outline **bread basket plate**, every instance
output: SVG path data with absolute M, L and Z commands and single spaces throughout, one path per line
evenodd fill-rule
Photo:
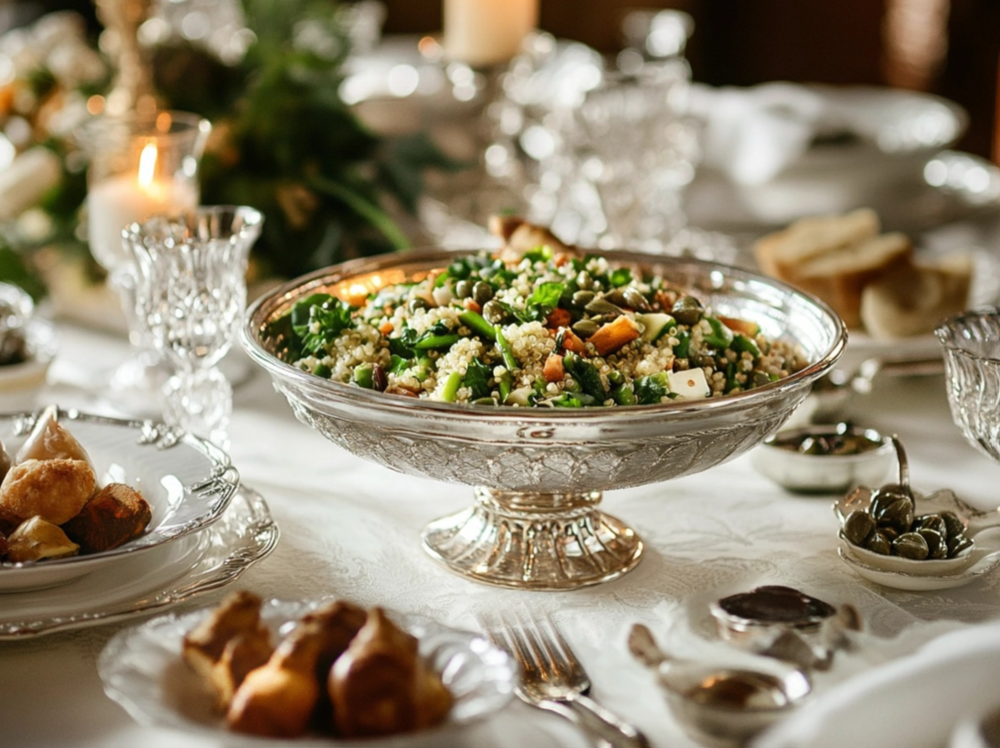
M 917 336 L 896 338 L 876 338 L 860 330 L 850 330 L 847 345 L 839 366 L 848 371 L 866 359 L 876 356 L 887 356 L 918 359 L 938 357 L 942 354 L 940 344 L 932 332 Z M 971 254 L 973 265 L 972 278 L 967 309 L 973 309 L 994 306 L 1000 301 L 1000 257 L 980 246 L 966 250 Z M 959 249 L 930 249 L 922 248 L 917 251 L 918 258 L 932 262 Z
M 226 453 L 203 439 L 173 430 L 155 421 L 118 419 L 59 409 L 58 420 L 90 454 L 100 486 L 113 482 L 125 483 L 140 491 L 152 508 L 152 519 L 145 533 L 117 548 L 101 553 L 20 563 L 0 562 L 0 592 L 19 592 L 62 585 L 113 564 L 127 564 L 139 554 L 199 531 L 216 521 L 226 509 L 238 487 L 239 478 Z M 12 456 L 26 438 L 42 411 L 0 415 L 0 439 Z
M 182 661 L 182 637 L 210 613 L 207 609 L 180 615 L 167 614 L 116 634 L 107 644 L 97 663 L 106 694 L 123 707 L 140 725 L 177 730 L 205 740 L 224 741 L 227 746 L 261 747 L 261 738 L 228 731 L 221 716 L 212 709 L 213 698 L 197 674 Z M 414 733 L 361 740 L 339 739 L 327 736 L 280 741 L 267 741 L 267 745 L 312 746 L 406 746 L 439 746 L 452 739 L 467 726 L 504 708 L 512 698 L 517 673 L 510 657 L 479 634 L 451 629 L 427 618 L 390 614 L 397 624 L 418 638 L 420 655 L 440 674 L 454 697 L 454 704 L 446 720 L 439 726 Z M 327 601 L 269 601 L 262 606 L 262 619 L 274 631 Z

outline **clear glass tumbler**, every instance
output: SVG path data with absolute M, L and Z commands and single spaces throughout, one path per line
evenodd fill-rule
M 129 330 L 129 340 L 140 352 L 120 367 L 111 378 L 111 388 L 122 406 L 134 411 L 157 410 L 158 390 L 169 373 L 151 349 L 134 315 L 136 276 L 134 255 L 123 245 L 122 232 L 127 225 L 157 215 L 175 215 L 195 209 L 200 199 L 198 176 L 199 161 L 212 125 L 196 114 L 173 111 L 159 111 L 146 114 L 134 113 L 120 117 L 98 117 L 86 123 L 78 133 L 78 139 L 90 159 L 86 208 L 88 239 L 93 258 L 107 271 L 110 285 L 119 293 Z
M 224 448 L 228 447 L 227 427 L 232 408 L 232 386 L 217 366 L 229 349 L 245 312 L 247 294 L 246 273 L 249 251 L 261 232 L 263 218 L 259 211 L 245 206 L 204 206 L 180 218 L 158 217 L 129 225 L 122 235 L 136 262 L 136 313 L 153 346 L 176 370 L 164 388 L 164 419 L 167 423 L 212 440 Z

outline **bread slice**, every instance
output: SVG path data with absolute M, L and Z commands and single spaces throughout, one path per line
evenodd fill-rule
M 860 309 L 862 292 L 867 285 L 880 278 L 909 266 L 912 253 L 912 243 L 906 235 L 899 232 L 889 232 L 846 247 L 819 255 L 797 267 L 793 283 L 798 287 L 817 296 L 831 306 L 842 318 L 849 328 L 859 328 L 862 324 Z
M 964 311 L 968 304 L 973 271 L 973 257 L 967 253 L 958 253 L 944 257 L 936 263 L 914 261 L 896 272 L 885 275 L 866 286 L 861 296 L 860 316 L 866 332 L 877 338 L 897 338 L 931 333 L 942 318 Z
M 823 255 L 875 237 L 880 232 L 880 222 L 877 213 L 869 208 L 860 208 L 845 214 L 814 216 L 799 219 L 780 231 L 769 234 L 759 239 L 753 247 L 754 256 L 761 270 L 768 275 L 794 283 L 798 268 L 804 263 Z

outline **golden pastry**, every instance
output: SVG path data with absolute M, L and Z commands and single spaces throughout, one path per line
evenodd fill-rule
M 41 460 L 31 459 L 14 465 L 0 484 L 0 518 L 16 525 L 36 515 L 55 525 L 61 525 L 76 516 L 94 493 L 96 486 L 96 477 L 90 464 L 82 460 L 60 458 Z

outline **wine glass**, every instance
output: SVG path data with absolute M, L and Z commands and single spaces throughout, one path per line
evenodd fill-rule
M 175 214 L 194 209 L 199 202 L 198 166 L 211 126 L 208 121 L 194 114 L 172 110 L 93 118 L 79 130 L 78 139 L 90 158 L 86 212 L 89 245 L 94 259 L 107 271 L 109 284 L 119 293 L 128 328 L 129 342 L 140 351 L 120 366 L 112 375 L 109 388 L 119 406 L 138 413 L 158 411 L 158 392 L 170 373 L 143 335 L 143 328 L 135 319 L 136 274 L 134 256 L 122 243 L 122 230 L 131 222 L 144 220 L 152 215 Z
M 131 223 L 123 232 L 124 245 L 134 254 L 136 274 L 136 313 L 155 349 L 173 366 L 176 373 L 165 383 L 163 417 L 166 422 L 214 442 L 225 449 L 228 445 L 227 427 L 232 408 L 232 386 L 217 365 L 230 348 L 247 304 L 246 270 L 250 249 L 260 234 L 263 218 L 259 211 L 246 206 L 203 206 L 179 218 L 153 217 L 142 223 Z

